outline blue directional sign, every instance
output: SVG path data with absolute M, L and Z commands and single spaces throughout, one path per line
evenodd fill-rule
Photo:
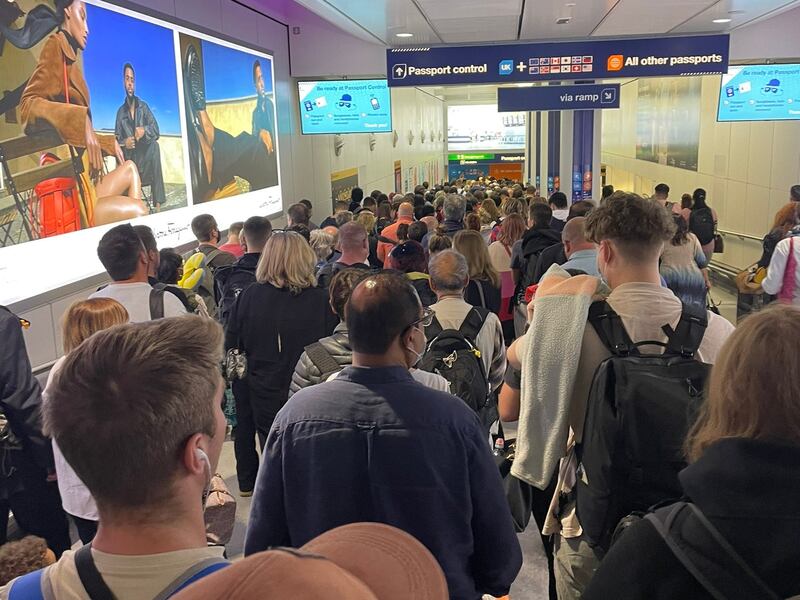
M 508 112 L 550 110 L 579 110 L 620 108 L 620 84 L 605 84 L 603 85 L 574 85 L 568 86 L 556 85 L 529 87 L 498 88 L 497 95 L 498 112 Z
M 458 46 L 395 48 L 387 50 L 387 76 L 389 86 L 411 86 L 488 83 L 531 82 L 551 80 L 595 79 L 720 74 L 727 72 L 729 55 L 729 35 L 709 35 L 644 39 L 595 40 L 572 42 L 556 42 L 501 45 Z

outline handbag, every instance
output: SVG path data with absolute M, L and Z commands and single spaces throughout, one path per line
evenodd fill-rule
M 506 440 L 503 453 L 494 456 L 502 479 L 503 485 L 516 533 L 524 532 L 532 516 L 533 498 L 533 490 L 529 484 L 510 474 L 510 470 L 514 460 L 516 440 Z M 498 420 L 498 438 L 504 438 L 502 425 Z
M 211 479 L 208 495 L 205 504 L 204 519 L 206 527 L 206 539 L 209 544 L 223 546 L 229 542 L 232 536 L 235 523 L 236 511 L 236 500 L 230 492 L 221 475 L 215 474 Z
M 714 301 L 709 291 L 707 294 L 707 298 L 706 302 L 707 306 L 707 310 L 717 315 L 720 315 L 719 303 Z
M 735 278 L 735 283 L 740 294 L 763 294 L 763 289 L 761 285 L 766 276 L 767 272 L 767 268 L 758 266 L 758 263 L 755 263 L 738 273 Z
M 789 237 L 789 244 L 788 257 L 785 267 L 782 285 L 781 289 L 778 294 L 778 300 L 783 303 L 793 304 L 796 282 L 796 273 L 798 265 L 794 251 L 794 237 Z
M 721 235 L 717 233 L 714 237 L 714 246 L 713 253 L 724 253 L 724 239 Z

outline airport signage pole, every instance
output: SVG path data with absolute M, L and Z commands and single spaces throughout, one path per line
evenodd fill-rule
M 727 72 L 729 57 L 729 35 L 706 35 L 696 36 L 595 40 L 572 42 L 560 42 L 462 46 L 406 47 L 387 49 L 387 77 L 389 87 L 532 82 L 542 81 L 721 74 Z

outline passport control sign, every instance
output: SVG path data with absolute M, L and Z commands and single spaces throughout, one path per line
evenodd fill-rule
M 700 36 L 666 37 L 650 39 L 627 39 L 497 45 L 422 47 L 401 47 L 387 50 L 388 86 L 446 85 L 451 84 L 527 82 L 562 80 L 721 74 L 727 72 L 729 56 L 729 35 L 707 35 Z

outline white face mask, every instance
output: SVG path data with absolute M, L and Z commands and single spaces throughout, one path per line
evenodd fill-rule
M 418 365 L 422 358 L 424 354 L 424 346 L 422 353 L 418 352 L 414 349 L 406 345 L 404 349 L 413 354 L 416 358 L 413 363 L 408 365 L 408 369 L 414 368 Z M 417 325 L 413 328 L 418 330 Z

